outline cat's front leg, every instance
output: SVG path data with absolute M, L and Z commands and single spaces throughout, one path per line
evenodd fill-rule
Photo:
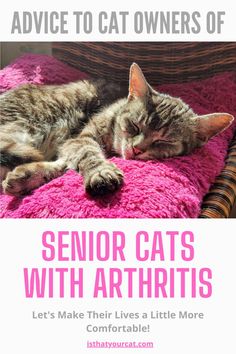
M 116 191 L 123 184 L 123 174 L 116 165 L 108 161 L 102 148 L 100 143 L 94 138 L 95 134 L 90 134 L 85 131 L 76 138 L 68 140 L 62 147 L 60 156 L 66 163 L 68 168 L 77 169 L 83 175 L 85 189 L 91 196 L 99 196 Z

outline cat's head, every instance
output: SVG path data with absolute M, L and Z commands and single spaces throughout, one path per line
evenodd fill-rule
M 115 150 L 126 159 L 139 159 L 143 160 L 163 158 L 179 155 L 188 154 L 195 148 L 203 145 L 212 137 L 221 132 L 229 126 L 234 119 L 232 115 L 225 113 L 215 113 L 202 116 L 198 116 L 193 112 L 191 108 L 180 99 L 156 92 L 147 82 L 139 66 L 133 63 L 130 69 L 129 94 L 125 105 L 121 106 L 117 121 L 119 139 L 116 139 Z

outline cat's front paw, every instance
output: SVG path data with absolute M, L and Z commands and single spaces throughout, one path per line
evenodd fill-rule
M 122 185 L 123 181 L 123 173 L 113 164 L 108 162 L 103 164 L 88 174 L 85 178 L 85 188 L 88 193 L 93 196 L 99 196 L 107 194 L 116 191 Z
M 24 194 L 28 192 L 29 190 L 28 186 L 29 184 L 28 182 L 31 177 L 32 176 L 23 169 L 18 167 L 13 171 L 9 172 L 8 173 L 5 179 L 2 183 L 2 185 L 4 193 L 10 195 L 15 196 L 19 196 Z
M 41 184 L 42 176 L 39 174 L 35 174 L 34 168 L 30 168 L 26 165 L 22 165 L 17 167 L 12 171 L 8 172 L 8 173 L 5 179 L 2 183 L 2 185 L 4 193 L 9 195 L 16 196 L 20 196 L 25 194 L 28 193 Z M 33 162 L 31 165 L 34 166 Z

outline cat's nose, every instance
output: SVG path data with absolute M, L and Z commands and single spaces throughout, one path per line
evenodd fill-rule
M 137 155 L 141 154 L 143 152 L 141 150 L 136 147 L 133 147 L 134 154 Z

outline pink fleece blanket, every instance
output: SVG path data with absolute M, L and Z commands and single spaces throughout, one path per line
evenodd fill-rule
M 82 177 L 74 171 L 69 171 L 64 175 L 37 189 L 30 195 L 21 198 L 17 198 L 4 195 L 0 195 L 0 217 L 5 218 L 121 218 L 194 218 L 198 216 L 202 199 L 207 192 L 224 165 L 224 160 L 229 142 L 232 138 L 235 124 L 226 131 L 209 141 L 207 145 L 188 156 L 174 158 L 163 161 L 142 162 L 138 161 L 128 161 L 115 157 L 111 159 L 125 172 L 125 183 L 121 190 L 113 195 L 101 198 L 94 199 L 85 194 L 82 182 Z M 158 90 L 180 97 L 190 105 L 197 113 L 202 114 L 213 112 L 227 112 L 236 116 L 236 73 L 223 73 L 209 79 L 188 83 L 159 86 Z M 87 75 L 67 66 L 51 57 L 38 55 L 27 55 L 18 59 L 0 72 L 0 93 L 26 82 L 42 84 L 64 83 L 88 77 Z

